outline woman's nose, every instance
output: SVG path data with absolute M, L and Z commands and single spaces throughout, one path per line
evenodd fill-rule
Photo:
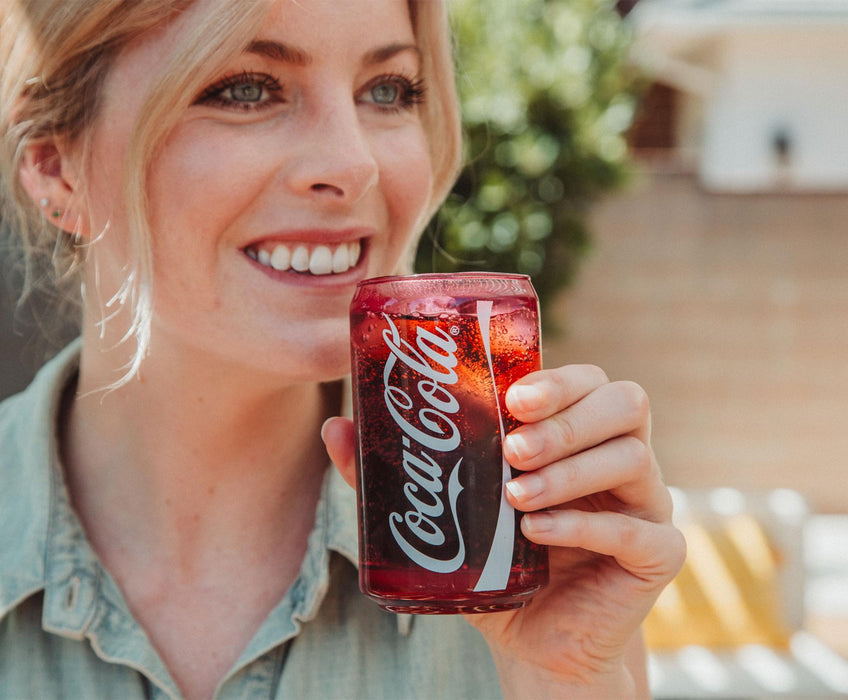
M 377 184 L 379 169 L 368 134 L 357 113 L 357 105 L 351 101 L 347 104 L 322 110 L 320 117 L 305 117 L 304 121 L 309 122 L 302 141 L 295 148 L 296 155 L 290 160 L 283 175 L 289 188 L 301 195 L 326 198 L 341 203 L 352 203 L 358 201 Z

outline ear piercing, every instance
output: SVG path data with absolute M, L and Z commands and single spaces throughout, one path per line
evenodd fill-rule
M 50 201 L 46 198 L 41 198 L 39 204 L 40 202 L 41 207 L 46 209 L 50 205 Z M 51 214 L 52 219 L 58 218 L 61 214 L 61 210 L 57 209 L 54 209 Z

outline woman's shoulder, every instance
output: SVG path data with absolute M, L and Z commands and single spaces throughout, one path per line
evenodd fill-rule
M 77 372 L 79 360 L 79 342 L 74 342 L 43 366 L 27 388 L 0 403 L 0 483 L 3 487 L 0 492 L 7 492 L 11 484 L 32 473 L 34 462 L 43 466 L 49 463 L 56 453 L 55 437 L 57 433 L 57 422 L 63 393 L 68 383 Z
M 0 529 L 5 544 L 0 547 L 0 618 L 26 597 L 43 586 L 44 568 L 44 553 L 51 488 L 51 471 L 58 456 L 56 439 L 58 410 L 64 388 L 77 367 L 78 349 L 71 346 L 41 369 L 28 388 L 0 403 Z

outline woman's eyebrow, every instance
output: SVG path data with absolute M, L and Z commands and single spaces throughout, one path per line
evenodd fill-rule
M 415 44 L 393 43 L 373 50 L 366 53 L 363 62 L 366 65 L 373 65 L 381 63 L 400 53 L 407 51 L 412 51 L 420 62 L 421 52 Z
M 310 64 L 312 60 L 308 53 L 296 47 L 271 40 L 254 40 L 247 47 L 246 52 L 261 55 L 275 60 L 300 66 L 305 66 Z
M 258 39 L 251 42 L 246 49 L 247 52 L 267 57 L 274 60 L 299 66 L 308 66 L 312 61 L 312 57 L 305 51 L 297 47 L 272 40 Z M 407 51 L 413 52 L 420 61 L 420 51 L 415 44 L 393 43 L 372 50 L 366 53 L 363 59 L 363 64 L 368 66 L 378 64 L 386 61 L 398 54 Z

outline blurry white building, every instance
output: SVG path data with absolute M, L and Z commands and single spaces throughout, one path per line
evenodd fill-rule
M 780 188 L 808 191 L 839 191 L 848 189 L 848 0 L 639 0 L 628 16 L 635 33 L 634 58 L 656 83 L 649 96 L 661 114 L 653 114 L 654 145 L 670 148 L 690 159 L 705 187 L 715 190 L 749 192 Z

